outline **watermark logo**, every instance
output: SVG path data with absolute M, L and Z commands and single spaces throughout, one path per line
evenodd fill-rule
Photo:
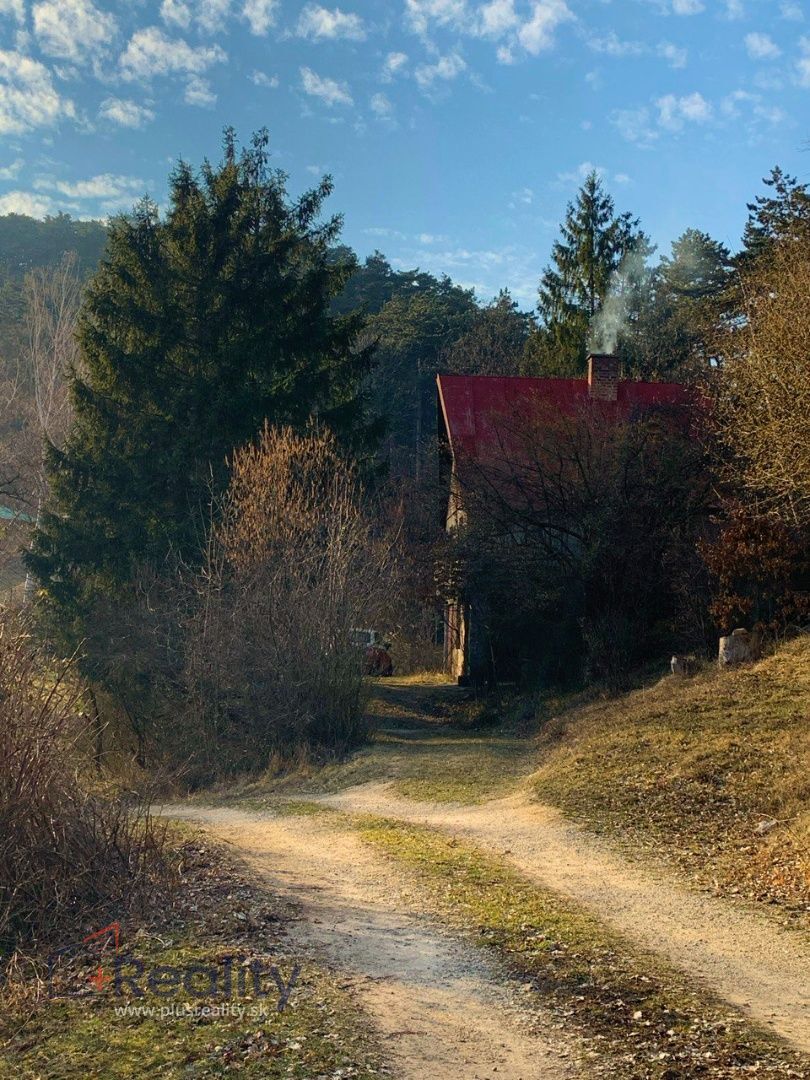
M 286 1007 L 300 974 L 300 965 L 294 964 L 288 977 L 284 976 L 278 966 L 236 953 L 212 960 L 178 964 L 155 963 L 122 949 L 120 924 L 115 922 L 51 953 L 48 958 L 48 993 L 50 997 L 76 997 L 105 991 L 115 998 L 127 1000 L 128 1005 L 116 1008 L 116 1014 L 126 1015 L 134 1010 L 163 1018 L 190 1015 L 244 1015 L 245 1007 L 238 1001 L 249 998 L 262 1002 L 273 1000 L 279 1013 Z M 163 1002 L 178 996 L 197 1003 L 194 1007 L 163 1004 L 158 1006 L 139 1004 L 149 998 L 158 998 Z M 202 1007 L 201 1002 L 215 1002 Z

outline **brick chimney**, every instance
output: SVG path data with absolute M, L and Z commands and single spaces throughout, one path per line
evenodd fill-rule
M 606 401 L 616 401 L 617 393 L 620 371 L 619 357 L 614 354 L 603 354 L 591 353 L 587 358 L 587 375 L 589 395 L 591 399 Z

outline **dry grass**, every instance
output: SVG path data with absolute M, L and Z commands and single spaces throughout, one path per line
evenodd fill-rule
M 617 699 L 596 702 L 547 715 L 541 726 L 541 743 L 545 745 L 544 762 L 531 781 L 536 794 L 593 827 L 617 832 L 637 849 L 649 849 L 715 887 L 752 898 L 783 902 L 810 910 L 810 640 L 804 636 L 752 667 L 729 672 L 708 670 L 689 682 L 666 677 L 654 686 Z
M 287 902 L 257 886 L 241 865 L 194 829 L 172 825 L 170 857 L 177 871 L 178 887 L 161 904 L 121 923 L 121 949 L 150 967 L 160 964 L 185 969 L 192 963 L 210 967 L 233 955 L 275 966 L 286 984 L 301 967 L 284 1011 L 277 1010 L 277 993 L 258 998 L 249 979 L 231 1000 L 221 991 L 201 999 L 189 995 L 181 985 L 175 993 L 146 991 L 143 999 L 117 995 L 109 980 L 101 987 L 88 982 L 86 991 L 74 997 L 63 993 L 100 966 L 108 974 L 114 965 L 109 950 L 77 957 L 56 972 L 55 997 L 0 990 L 0 1080 L 135 1080 L 142 1077 L 207 1080 L 235 1074 L 265 1080 L 310 1080 L 315 1076 L 354 1077 L 363 1080 L 384 1075 L 373 1027 L 338 977 L 307 956 L 299 956 L 286 939 L 286 922 L 296 914 Z M 145 1011 L 122 1012 L 128 1004 L 145 1007 Z M 241 1012 L 222 1009 L 227 1003 L 240 1007 Z

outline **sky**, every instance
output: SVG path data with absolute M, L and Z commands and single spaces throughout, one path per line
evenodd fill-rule
M 243 139 L 262 126 L 269 130 L 274 163 L 288 174 L 290 193 L 296 196 L 328 172 L 336 185 L 328 208 L 345 216 L 343 239 L 363 257 L 380 248 L 397 268 L 421 267 L 474 288 L 484 301 L 506 286 L 529 309 L 567 204 L 588 171 L 597 168 L 620 211 L 631 209 L 662 253 L 686 227 L 701 228 L 733 249 L 738 245 L 749 201 L 762 190 L 761 179 L 776 163 L 805 181 L 810 175 L 810 0 L 342 0 L 340 7 L 285 0 L 0 0 L 0 211 L 42 216 L 64 210 L 78 217 L 103 217 L 127 208 L 145 192 L 164 206 L 168 174 L 179 157 L 193 163 L 219 156 L 222 127 L 232 124 Z

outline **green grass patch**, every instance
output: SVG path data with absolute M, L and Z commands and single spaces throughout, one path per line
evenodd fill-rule
M 806 1076 L 808 1064 L 767 1033 L 755 1029 L 727 1006 L 690 985 L 684 976 L 650 953 L 634 947 L 587 912 L 523 877 L 503 860 L 434 829 L 365 817 L 353 819 L 364 839 L 413 873 L 421 894 L 435 913 L 505 960 L 517 976 L 538 993 L 538 1001 L 564 1017 L 583 1034 L 592 1056 L 615 1058 L 617 1076 L 663 1080 L 692 1077 L 726 1078 L 760 1070 L 774 1077 Z

